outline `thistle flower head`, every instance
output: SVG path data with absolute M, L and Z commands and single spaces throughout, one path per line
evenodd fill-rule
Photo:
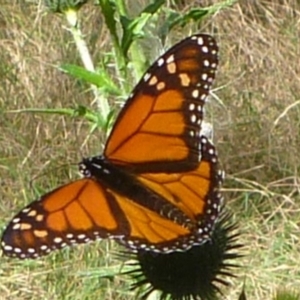
M 231 269 L 238 266 L 228 261 L 242 256 L 236 251 L 243 246 L 237 242 L 239 236 L 236 232 L 236 224 L 232 222 L 231 215 L 227 213 L 223 213 L 221 218 L 217 223 L 210 239 L 201 245 L 196 245 L 190 249 L 184 252 L 160 253 L 156 253 L 149 251 L 140 250 L 136 253 L 126 253 L 126 255 L 137 261 L 133 264 L 136 268 L 126 273 L 136 280 L 136 283 L 132 285 L 132 289 L 136 289 L 141 287 L 145 287 L 144 291 L 139 299 L 146 299 L 153 291 L 157 290 L 161 291 L 160 299 L 162 300 L 170 298 L 174 300 L 186 300 L 191 299 L 212 300 L 217 299 L 218 294 L 222 294 L 220 287 L 225 286 L 229 284 L 225 277 L 229 276 L 234 277 Z

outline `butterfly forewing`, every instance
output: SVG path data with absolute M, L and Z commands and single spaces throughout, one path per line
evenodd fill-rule
M 182 41 L 170 49 L 152 65 L 135 88 L 118 117 L 105 148 L 105 156 L 116 164 L 126 165 L 132 168 L 142 170 L 147 163 L 148 170 L 155 171 L 182 170 L 189 169 L 196 166 L 199 160 L 201 142 L 199 138 L 203 113 L 203 107 L 216 73 L 218 62 L 218 48 L 214 39 L 208 35 L 196 35 Z
M 33 202 L 16 215 L 9 224 L 4 232 L 1 245 L 5 254 L 9 256 L 14 256 L 22 258 L 33 258 L 47 254 L 54 250 L 59 249 L 65 246 L 80 243 L 86 243 L 91 240 L 109 237 L 111 235 L 125 235 L 129 233 L 129 227 L 124 214 L 114 200 L 98 183 L 91 179 L 81 179 L 60 187 L 51 192 L 44 195 L 38 200 Z

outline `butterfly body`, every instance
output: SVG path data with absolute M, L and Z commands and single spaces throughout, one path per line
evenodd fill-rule
M 113 199 L 115 193 L 116 194 L 121 197 L 125 197 L 131 201 L 156 213 L 183 226 L 192 227 L 191 221 L 184 213 L 161 196 L 138 180 L 137 174 L 134 174 L 123 168 L 117 167 L 106 159 L 104 156 L 94 156 L 96 157 L 87 158 L 82 161 L 79 166 L 80 171 L 85 177 L 89 177 L 100 184 L 100 185 L 105 187 L 105 191 L 110 194 Z
M 151 66 L 137 85 L 118 116 L 104 149 L 103 155 L 85 159 L 80 163 L 79 168 L 84 178 L 63 185 L 42 196 L 21 210 L 9 223 L 3 233 L 1 244 L 4 255 L 21 258 L 36 258 L 66 246 L 106 238 L 112 238 L 134 251 L 141 249 L 157 252 L 185 251 L 194 245 L 204 243 L 209 239 L 219 214 L 222 200 L 219 190 L 224 174 L 219 170 L 217 154 L 214 146 L 205 136 L 201 136 L 201 125 L 203 117 L 203 108 L 216 72 L 218 61 L 218 48 L 214 39 L 210 35 L 199 34 L 185 39 L 174 46 L 164 54 Z

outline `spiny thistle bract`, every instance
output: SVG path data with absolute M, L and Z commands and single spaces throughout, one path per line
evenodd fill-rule
M 123 273 L 129 274 L 137 282 L 132 285 L 132 289 L 138 289 L 142 287 L 144 291 L 140 293 L 138 299 L 146 299 L 153 291 L 158 290 L 161 292 L 160 299 L 186 300 L 191 299 L 211 300 L 218 299 L 218 294 L 222 294 L 220 287 L 230 285 L 224 278 L 226 276 L 236 277 L 232 272 L 232 268 L 239 266 L 228 261 L 241 257 L 237 251 L 243 246 L 237 242 L 239 235 L 236 231 L 237 227 L 233 221 L 231 215 L 223 212 L 221 217 L 217 223 L 213 232 L 210 240 L 200 245 L 195 246 L 185 252 L 175 252 L 164 254 L 141 250 L 136 253 L 124 252 L 120 255 L 136 260 L 132 265 L 137 268 Z

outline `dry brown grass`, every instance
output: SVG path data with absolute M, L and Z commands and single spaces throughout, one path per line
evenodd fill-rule
M 241 228 L 244 232 L 243 238 L 248 250 L 248 254 L 244 261 L 248 268 L 245 274 L 245 281 L 249 299 L 270 299 L 278 288 L 299 289 L 299 248 L 297 244 L 299 240 L 299 174 L 300 159 L 299 152 L 300 146 L 299 121 L 300 103 L 299 26 L 300 5 L 295 1 L 242 1 L 230 10 L 223 11 L 214 17 L 212 24 L 219 36 L 221 51 L 221 64 L 217 84 L 220 89 L 217 94 L 223 103 L 215 108 L 213 117 L 217 139 L 216 140 L 221 159 L 228 176 L 225 186 L 225 194 L 234 211 L 239 211 Z
M 221 48 L 221 65 L 214 88 L 219 100 L 211 102 L 207 109 L 214 125 L 215 140 L 223 166 L 228 175 L 224 190 L 230 207 L 236 212 L 242 233 L 241 241 L 246 244 L 247 256 L 240 261 L 245 267 L 239 271 L 241 278 L 233 281 L 235 285 L 227 299 L 236 299 L 244 278 L 248 299 L 271 299 L 277 289 L 300 289 L 299 218 L 300 206 L 299 200 L 300 132 L 299 116 L 300 112 L 300 37 L 299 33 L 300 5 L 297 0 L 267 1 L 251 0 L 238 3 L 228 10 L 221 11 L 212 17 L 205 28 L 215 33 Z M 29 189 L 28 182 L 37 175 L 63 164 L 78 161 L 82 153 L 78 151 L 90 128 L 78 120 L 60 116 L 5 113 L 1 111 L 33 107 L 69 107 L 77 103 L 88 105 L 93 98 L 86 88 L 52 66 L 62 63 L 80 63 L 73 43 L 65 42 L 71 40 L 61 18 L 43 14 L 35 5 L 23 5 L 16 1 L 1 7 L 0 15 L 0 122 L 1 126 L 0 141 L 0 178 L 1 190 L 0 213 L 3 225 L 21 203 L 19 199 L 35 197 Z M 1 260 L 0 281 L 0 299 L 80 299 L 78 295 L 70 293 L 73 297 L 59 298 L 55 287 L 46 286 L 45 282 L 52 267 L 48 260 L 32 266 Z M 99 12 L 92 7 L 84 7 L 84 15 L 89 21 L 84 30 L 96 61 L 111 46 Z M 101 134 L 95 132 L 82 152 L 93 154 L 98 153 Z M 52 188 L 70 172 L 65 170 L 63 176 L 40 177 L 39 184 L 46 189 Z M 78 266 L 73 268 L 67 263 L 59 269 L 63 273 L 65 268 L 77 271 Z M 82 281 L 76 277 L 70 291 L 76 284 L 81 287 Z M 107 298 L 118 299 L 113 292 Z

